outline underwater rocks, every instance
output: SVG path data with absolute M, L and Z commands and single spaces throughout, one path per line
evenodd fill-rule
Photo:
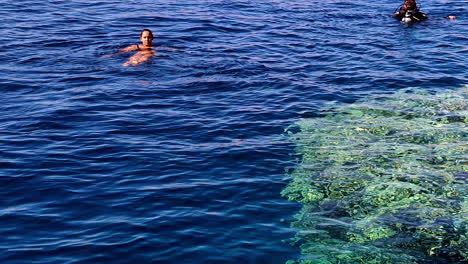
M 441 92 L 434 92 L 406 89 L 391 95 L 370 97 L 349 105 L 330 105 L 325 108 L 320 118 L 306 119 L 297 123 L 298 132 L 290 134 L 291 139 L 297 146 L 296 150 L 303 158 L 291 175 L 292 180 L 282 193 L 287 198 L 303 204 L 301 212 L 296 215 L 297 221 L 292 224 L 297 230 L 296 241 L 300 246 L 303 257 L 299 260 L 288 262 L 306 264 L 339 263 L 466 263 L 468 259 L 467 224 L 468 220 L 467 181 L 468 169 L 467 156 L 468 150 L 466 126 L 468 122 L 468 86 L 456 90 Z

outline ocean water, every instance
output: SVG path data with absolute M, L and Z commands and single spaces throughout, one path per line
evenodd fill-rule
M 408 27 L 389 17 L 401 2 L 392 1 L 287 1 L 283 0 L 235 1 L 84 1 L 0 1 L 0 92 L 0 242 L 0 263 L 281 263 L 298 256 L 299 250 L 287 242 L 296 232 L 288 226 L 300 206 L 281 197 L 280 192 L 289 181 L 285 173 L 296 166 L 298 157 L 284 130 L 300 118 L 314 117 L 323 104 L 332 101 L 348 103 L 370 94 L 389 93 L 409 87 L 445 90 L 467 84 L 468 30 L 466 1 L 427 0 L 420 3 L 430 19 Z M 106 58 L 102 57 L 130 44 L 136 44 L 143 28 L 153 29 L 157 53 L 149 62 L 133 67 L 121 66 L 132 54 L 128 53 Z M 459 17 L 456 21 L 442 18 L 450 13 Z

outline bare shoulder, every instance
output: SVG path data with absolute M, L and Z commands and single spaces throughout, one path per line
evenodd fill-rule
M 127 47 L 120 50 L 119 52 L 128 52 L 138 50 L 138 45 L 131 45 Z

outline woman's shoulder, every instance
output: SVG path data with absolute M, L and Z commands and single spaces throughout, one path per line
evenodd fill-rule
M 132 51 L 136 50 L 140 50 L 140 46 L 137 44 L 133 45 L 132 45 L 127 48 L 131 49 Z
M 136 45 L 131 45 L 125 48 L 121 49 L 122 52 L 127 52 L 132 51 L 139 50 L 139 45 L 135 44 Z

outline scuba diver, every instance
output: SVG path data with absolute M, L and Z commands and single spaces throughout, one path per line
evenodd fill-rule
M 427 19 L 427 15 L 419 11 L 419 8 L 416 2 L 416 0 L 405 0 L 405 1 L 398 11 L 391 15 L 395 18 L 400 21 L 404 23 L 407 23 L 421 21 Z

